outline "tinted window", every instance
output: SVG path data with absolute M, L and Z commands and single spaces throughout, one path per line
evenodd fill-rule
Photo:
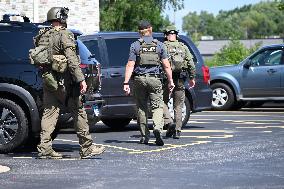
M 252 65 L 255 66 L 268 66 L 277 65 L 281 64 L 281 60 L 283 52 L 284 51 L 277 49 L 279 50 L 269 50 L 263 51 L 259 53 L 252 58 L 251 57 Z
M 102 64 L 103 64 L 101 60 L 100 51 L 99 52 L 98 41 L 96 40 L 90 40 L 92 41 L 87 41 L 83 42 L 85 45 L 94 56 L 95 54 L 95 57 L 98 61 L 99 62 Z
M 0 48 L 5 49 L 5 54 L 8 54 L 8 56 L 15 60 L 17 60 L 28 59 L 29 55 L 29 49 L 34 48 L 33 43 L 33 33 L 25 33 L 21 31 L 14 32 L 8 31 L 10 32 L 0 32 Z
M 109 63 L 111 67 L 116 67 L 125 66 L 128 60 L 130 47 L 131 43 L 132 43 L 138 39 L 132 38 L 131 39 L 125 38 L 121 38 L 119 39 L 105 39 L 108 51 Z
M 9 56 L 1 46 L 1 43 L 0 45 L 0 55 L 1 59 L 0 57 L 0 62 L 10 62 L 12 60 Z

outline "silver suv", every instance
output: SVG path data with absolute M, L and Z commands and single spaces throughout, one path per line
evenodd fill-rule
M 215 110 L 223 110 L 238 109 L 244 106 L 248 101 L 260 105 L 265 102 L 270 101 L 284 101 L 284 43 L 279 45 L 266 46 L 261 48 L 237 65 L 226 66 L 210 68 L 211 80 L 211 87 L 213 91 L 212 108 Z

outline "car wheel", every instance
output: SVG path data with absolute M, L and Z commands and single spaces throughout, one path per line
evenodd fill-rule
M 116 118 L 112 119 L 102 118 L 101 121 L 107 126 L 114 129 L 121 129 L 125 127 L 129 124 L 132 119 L 128 118 Z
M 191 109 L 190 101 L 189 101 L 187 97 L 185 97 L 185 99 L 182 110 L 182 127 L 184 127 L 187 123 L 190 117 Z M 168 104 L 169 110 L 170 113 L 172 118 L 174 119 L 174 115 L 173 102 L 173 98 L 171 98 Z
M 223 83 L 214 83 L 211 87 L 213 91 L 212 105 L 212 109 L 215 110 L 227 110 L 232 109 L 235 103 L 235 99 L 234 94 L 231 88 L 227 85 Z
M 25 113 L 21 107 L 12 101 L 11 100 L 5 99 L 0 98 L 0 153 L 5 153 L 10 152 L 16 148 L 24 144 L 28 136 L 28 122 Z

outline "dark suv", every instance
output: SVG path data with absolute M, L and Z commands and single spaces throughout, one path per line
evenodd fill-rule
M 111 32 L 107 33 L 98 33 L 91 35 L 80 36 L 79 38 L 96 57 L 101 64 L 102 78 L 102 89 L 100 93 L 105 101 L 105 103 L 101 110 L 101 121 L 108 126 L 115 128 L 120 128 L 128 125 L 131 120 L 136 117 L 136 108 L 134 100 L 132 96 L 125 96 L 123 89 L 123 85 L 125 69 L 125 66 L 128 60 L 129 51 L 131 43 L 135 41 L 139 38 L 139 34 L 135 32 Z M 208 67 L 205 66 L 202 58 L 198 50 L 192 41 L 185 36 L 180 35 L 180 40 L 187 45 L 194 57 L 194 61 L 196 65 L 197 72 L 196 85 L 193 89 L 186 88 L 186 97 L 183 110 L 183 125 L 186 124 L 190 116 L 190 112 L 195 112 L 207 109 L 210 109 L 212 96 L 212 92 L 209 84 L 210 76 Z M 156 33 L 152 36 L 160 41 L 164 41 L 164 35 L 161 33 Z M 171 111 L 172 111 L 171 101 L 170 103 Z
M 0 21 L 0 153 L 8 152 L 24 144 L 28 139 L 31 141 L 38 141 L 40 129 L 40 116 L 42 112 L 42 82 L 40 70 L 29 63 L 28 55 L 29 49 L 33 48 L 33 37 L 38 34 L 39 29 L 42 27 L 48 27 L 45 25 L 35 24 L 27 22 L 9 21 L 7 14 L 4 20 Z M 86 79 L 90 87 L 85 99 L 87 99 L 85 107 L 91 118 L 93 114 L 93 105 L 96 105 L 96 97 L 99 96 L 95 92 L 98 87 L 97 81 L 98 81 L 96 61 L 83 43 L 77 40 L 81 63 L 81 67 L 86 77 Z M 72 120 L 72 117 L 66 112 L 61 112 L 60 123 L 65 123 Z M 76 35 L 81 35 L 77 31 Z

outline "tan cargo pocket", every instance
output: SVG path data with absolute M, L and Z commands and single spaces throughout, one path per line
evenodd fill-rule
M 62 73 L 66 71 L 67 67 L 67 58 L 63 55 L 53 55 L 52 71 L 53 70 L 57 72 Z
M 45 74 L 44 72 L 42 76 L 43 80 L 43 83 L 46 88 L 50 91 L 54 92 L 58 90 L 58 83 L 54 75 L 50 72 L 45 72 Z

